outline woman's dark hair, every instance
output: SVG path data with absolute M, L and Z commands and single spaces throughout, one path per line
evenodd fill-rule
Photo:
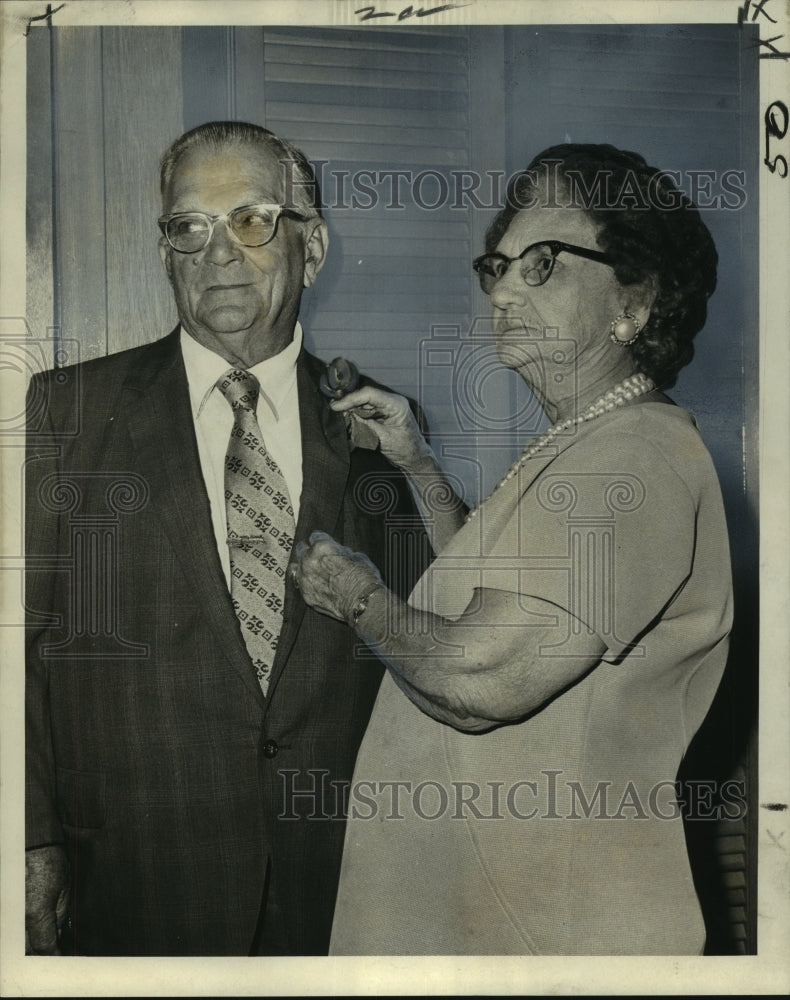
M 524 208 L 537 204 L 580 206 L 599 228 L 597 242 L 601 249 L 614 258 L 615 277 L 623 286 L 652 281 L 657 292 L 649 319 L 635 343 L 629 347 L 640 368 L 662 388 L 673 386 L 681 368 L 690 362 L 694 354 L 693 337 L 705 324 L 708 299 L 716 287 L 717 252 L 711 236 L 692 201 L 675 186 L 669 173 L 648 165 L 640 155 L 607 145 L 561 144 L 546 149 L 509 182 L 506 204 L 486 234 L 486 251 L 493 252 L 516 214 Z

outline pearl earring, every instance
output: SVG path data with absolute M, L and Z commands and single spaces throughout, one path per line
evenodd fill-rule
M 638 338 L 641 326 L 634 314 L 626 311 L 615 319 L 610 325 L 610 339 L 615 343 L 621 346 L 627 346 L 633 344 Z

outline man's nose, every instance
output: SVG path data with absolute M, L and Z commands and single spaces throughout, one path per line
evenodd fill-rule
M 243 256 L 243 251 L 240 243 L 233 236 L 227 219 L 218 219 L 214 223 L 210 239 L 205 249 L 205 255 L 208 260 L 223 267 L 234 260 L 241 260 Z

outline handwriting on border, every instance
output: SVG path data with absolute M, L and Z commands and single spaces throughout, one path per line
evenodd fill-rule
M 764 117 L 765 133 L 765 156 L 763 161 L 772 173 L 778 172 L 780 177 L 785 178 L 788 174 L 788 165 L 786 157 L 781 154 L 776 154 L 772 160 L 770 146 L 772 137 L 778 140 L 783 139 L 787 134 L 790 123 L 790 114 L 786 105 L 782 101 L 776 100 L 766 109 Z
M 758 18 L 763 18 L 772 24 L 777 24 L 778 20 L 771 15 L 766 8 L 772 0 L 745 0 L 738 12 L 738 25 L 757 22 Z M 756 47 L 765 47 L 769 51 L 760 51 L 759 59 L 779 59 L 786 60 L 790 59 L 790 51 L 780 51 L 773 43 L 783 40 L 784 35 L 780 34 L 767 39 L 758 38 Z
M 53 10 L 51 3 L 48 3 L 45 12 L 42 14 L 30 17 L 27 22 L 27 26 L 24 33 L 24 37 L 28 36 L 30 32 L 33 21 L 46 20 L 51 24 L 52 15 L 59 11 L 65 6 L 65 2 Z
M 771 145 L 772 139 L 780 141 L 787 135 L 790 117 L 786 103 L 775 99 L 767 108 L 764 115 L 765 154 L 763 162 L 772 173 L 778 173 L 781 178 L 788 177 L 788 164 L 786 156 L 778 153 L 772 156 Z M 738 12 L 738 26 L 748 23 L 754 24 L 759 19 L 764 19 L 773 25 L 778 24 L 778 19 L 773 17 L 767 8 L 772 0 L 745 0 Z M 790 51 L 782 51 L 774 44 L 785 38 L 782 33 L 766 39 L 758 37 L 756 44 L 749 47 L 761 49 L 759 59 L 780 59 L 786 61 L 790 58 Z
M 422 18 L 467 6 L 467 3 L 447 3 L 432 7 L 416 7 L 410 3 L 399 11 L 377 11 L 375 4 L 367 5 L 355 10 L 355 14 L 359 16 L 361 22 L 385 18 L 395 18 L 399 23 L 413 17 Z

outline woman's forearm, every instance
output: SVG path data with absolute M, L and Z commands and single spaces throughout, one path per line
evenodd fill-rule
M 388 590 L 381 588 L 370 597 L 364 613 L 356 624 L 356 632 L 386 665 L 395 682 L 411 701 L 425 713 L 458 729 L 472 731 L 490 728 L 497 722 L 479 716 L 464 708 L 454 689 L 461 686 L 457 681 L 459 663 L 452 665 L 447 661 L 452 655 L 455 660 L 464 653 L 457 645 L 445 646 L 435 634 L 444 621 L 438 616 L 417 610 L 404 603 Z
M 425 526 L 435 553 L 441 552 L 462 525 L 468 508 L 455 491 L 449 479 L 440 466 L 433 451 L 427 447 L 422 454 L 408 467 L 401 470 L 406 476 Z
M 525 600 L 521 595 L 490 590 L 478 591 L 479 599 L 461 618 L 452 620 L 412 608 L 383 587 L 372 595 L 354 627 L 362 638 L 386 664 L 396 682 L 415 704 L 433 717 L 464 731 L 476 732 L 516 720 L 537 709 L 598 662 L 604 647 L 599 637 L 588 632 L 574 635 L 566 611 L 536 599 Z M 531 624 L 533 612 L 539 608 L 544 617 L 550 609 L 557 622 L 551 626 Z M 562 655 L 552 655 L 560 637 L 566 637 Z
M 385 587 L 377 569 L 366 556 L 349 550 L 318 530 L 297 545 L 290 572 L 306 603 L 318 611 L 348 623 L 384 662 L 404 691 L 423 711 L 462 730 L 475 731 L 516 720 L 537 709 L 597 663 L 606 648 L 599 636 L 557 605 L 528 594 L 476 587 L 465 610 L 456 618 L 447 618 L 408 606 Z

